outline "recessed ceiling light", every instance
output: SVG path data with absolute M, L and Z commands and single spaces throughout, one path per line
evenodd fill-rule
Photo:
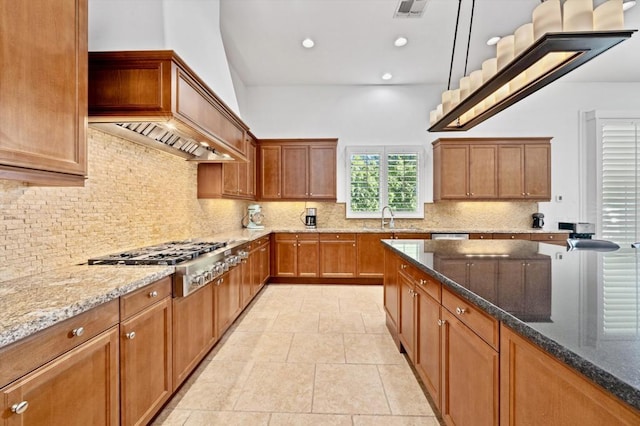
M 490 46 L 495 45 L 500 41 L 501 37 L 499 36 L 496 36 L 492 37 L 485 43 Z
M 394 45 L 397 47 L 401 47 L 405 46 L 408 42 L 408 39 L 405 37 L 401 37 L 403 36 L 399 37 L 394 41 Z
M 623 2 L 623 10 L 626 11 L 630 9 L 636 5 L 636 1 L 634 0 L 629 0 L 631 1 L 627 1 Z
M 385 73 L 380 77 L 384 80 L 388 80 L 392 79 L 393 75 L 389 73 Z
M 311 38 L 305 38 L 302 42 L 302 46 L 308 49 L 314 47 L 315 43 Z

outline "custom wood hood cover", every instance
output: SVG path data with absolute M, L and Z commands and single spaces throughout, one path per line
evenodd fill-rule
M 214 162 L 225 161 L 247 161 L 245 136 L 249 129 L 242 121 L 184 62 L 173 50 L 150 51 L 89 52 L 89 122 L 91 126 L 120 137 L 193 160 Z

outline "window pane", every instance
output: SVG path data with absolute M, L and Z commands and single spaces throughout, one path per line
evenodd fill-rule
M 380 210 L 380 154 L 355 154 L 350 156 L 350 171 L 351 177 L 350 200 L 350 207 L 352 212 L 374 212 Z
M 400 154 L 387 154 L 388 183 L 388 204 L 394 211 L 401 212 L 413 212 L 417 210 L 418 190 L 418 157 L 417 153 L 404 153 Z

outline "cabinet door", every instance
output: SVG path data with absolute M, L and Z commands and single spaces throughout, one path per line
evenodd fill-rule
M 317 277 L 319 268 L 319 242 L 317 240 L 298 240 L 297 265 L 297 276 L 302 277 Z
M 240 301 L 240 282 L 239 282 L 241 270 L 237 267 L 234 267 L 214 281 L 214 293 L 215 306 L 214 311 L 216 327 L 216 334 L 219 339 L 231 324 L 239 313 Z
M 420 286 L 416 286 L 416 292 L 418 293 L 416 307 L 416 346 L 415 367 L 434 402 L 439 406 L 440 402 L 441 338 L 440 332 L 442 327 L 439 325 L 440 315 L 440 303 L 421 290 Z
M 121 417 L 122 425 L 145 424 L 154 416 L 157 411 L 172 394 L 172 349 L 171 298 L 168 297 L 120 324 L 120 363 Z
M 2 1 L 0 17 L 0 100 L 0 178 L 13 178 L 40 183 L 82 185 L 86 174 L 87 66 L 88 61 L 87 34 L 87 0 L 42 0 L 37 2 L 27 1 Z M 57 172 L 40 178 L 33 170 Z M 2 165 L 19 167 L 25 169 L 13 169 Z
M 119 424 L 118 372 L 118 327 L 116 326 L 39 368 L 26 376 L 1 390 L 1 396 L 4 406 L 2 410 L 2 424 L 31 426 L 50 425 L 69 425 L 73 426 L 100 425 L 111 425 L 115 426 Z M 12 414 L 11 407 L 23 401 L 28 402 L 28 409 L 22 414 Z
M 400 293 L 399 300 L 400 304 L 399 333 L 400 340 L 409 358 L 415 363 L 415 325 L 414 314 L 415 310 L 414 303 L 415 292 L 413 279 L 409 276 L 403 273 L 402 268 L 398 274 L 398 281 Z
M 241 308 L 244 309 L 248 305 L 251 300 L 253 296 L 252 285 L 252 262 L 256 262 L 255 256 L 255 252 L 251 251 L 247 259 L 242 259 L 240 266 L 241 288 Z
M 497 182 L 497 145 L 469 145 L 469 196 L 472 198 L 496 198 L 498 193 Z
M 503 325 L 500 332 L 501 338 L 500 370 L 501 378 L 500 396 L 501 400 L 500 417 L 500 424 L 513 426 L 526 425 L 572 425 L 589 426 L 612 425 L 640 425 L 640 414 L 570 368 Z
M 524 184 L 524 150 L 522 145 L 505 145 L 498 148 L 498 198 L 514 199 L 525 197 Z
M 469 194 L 468 182 L 469 182 L 468 170 L 469 158 L 469 149 L 465 144 L 460 146 L 441 146 L 441 184 L 440 197 L 443 199 L 467 199 Z
M 259 286 L 261 289 L 263 285 L 266 284 L 270 276 L 270 243 L 268 242 L 260 248 L 260 282 Z
M 228 195 L 238 195 L 239 191 L 239 163 L 223 163 L 223 194 Z
M 248 162 L 239 165 L 239 187 L 240 195 L 246 195 L 247 198 L 251 199 L 255 199 L 256 193 L 256 172 L 255 174 L 256 166 L 256 145 L 251 141 L 247 145 L 247 158 Z
M 320 276 L 325 277 L 348 278 L 355 277 L 356 273 L 356 245 L 355 240 L 351 241 L 320 241 Z
M 357 235 L 357 276 L 365 278 L 379 278 L 383 276 L 384 272 L 384 247 L 380 241 L 384 239 L 392 239 L 392 233 L 363 233 Z
M 441 413 L 447 425 L 498 425 L 499 379 L 499 357 L 497 352 L 454 316 L 443 308 L 440 313 L 444 322 L 442 328 L 442 372 Z
M 258 246 L 252 250 L 250 254 L 250 287 L 251 297 L 254 297 L 257 293 L 260 286 L 261 276 L 261 261 L 262 263 L 261 254 L 261 246 Z
M 399 295 L 398 272 L 400 265 L 400 259 L 388 249 L 384 249 L 384 266 L 385 270 L 383 286 L 384 296 L 384 305 L 387 315 L 391 320 L 396 328 L 395 332 L 397 333 L 397 327 L 399 323 Z
M 308 198 L 308 147 L 304 146 L 282 146 L 282 198 L 299 198 L 303 199 Z
M 298 252 L 297 248 L 298 240 L 292 235 L 290 239 L 286 234 L 281 234 L 275 236 L 275 255 L 274 264 L 275 268 L 274 275 L 280 277 L 293 277 L 297 276 L 297 263 L 298 261 L 297 256 Z
M 209 284 L 186 297 L 172 299 L 173 305 L 172 315 L 173 319 L 173 347 L 177 349 L 173 354 L 173 378 L 174 390 L 178 387 L 206 354 L 213 345 L 216 339 L 216 331 L 214 325 L 213 298 L 213 285 Z
M 281 184 L 280 180 L 281 170 L 281 146 L 262 146 L 260 149 L 260 180 L 260 197 L 264 199 L 277 199 L 281 198 Z
M 527 198 L 532 198 L 546 200 L 550 200 L 551 196 L 550 158 L 550 144 L 541 145 L 532 144 L 524 146 L 524 171 L 525 193 Z
M 329 146 L 312 146 L 309 147 L 309 180 L 308 184 L 309 198 L 318 199 L 336 199 L 336 149 L 335 145 Z
M 458 284 L 464 287 L 468 288 L 468 261 L 465 259 L 449 259 L 436 256 L 434 260 L 434 265 L 437 271 L 444 275 Z

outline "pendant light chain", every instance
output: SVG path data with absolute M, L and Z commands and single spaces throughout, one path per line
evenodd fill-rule
M 454 60 L 455 51 L 458 28 L 461 8 L 461 4 L 462 0 L 459 0 L 457 14 L 455 29 L 453 41 L 453 45 L 451 59 L 449 75 L 448 81 L 447 90 L 450 90 L 451 86 L 451 82 L 452 72 Z

